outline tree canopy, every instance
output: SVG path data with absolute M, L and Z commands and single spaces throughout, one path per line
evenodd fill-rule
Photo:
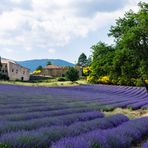
M 125 13 L 124 17 L 116 20 L 116 24 L 110 28 L 109 33 L 108 35 L 114 37 L 115 45 L 108 45 L 104 43 L 100 42 L 99 42 L 95 45 L 92 46 L 93 56 L 93 60 L 91 66 L 92 71 L 91 76 L 95 77 L 95 79 L 97 79 L 101 76 L 105 76 L 106 75 L 110 76 L 111 79 L 115 79 L 118 83 L 132 85 L 136 85 L 139 81 L 140 80 L 144 79 L 148 79 L 148 4 L 146 3 L 142 3 L 142 2 L 138 4 L 139 8 L 139 12 L 133 12 L 131 9 L 130 11 Z
M 90 55 L 87 59 L 87 56 L 83 53 L 79 56 L 78 60 L 77 65 L 80 66 L 84 67 L 89 66 L 91 65 L 92 59 Z
M 65 74 L 67 79 L 73 82 L 74 81 L 78 80 L 79 78 L 79 71 L 74 68 L 75 67 L 70 67 L 68 71 L 65 73 L 67 74 Z
M 48 61 L 46 65 L 46 66 L 51 65 L 52 65 L 52 62 L 50 61 Z
M 87 56 L 83 53 L 79 56 L 77 65 L 81 66 L 85 66 L 87 62 Z

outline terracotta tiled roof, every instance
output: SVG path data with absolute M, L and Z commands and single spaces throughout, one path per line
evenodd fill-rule
M 64 68 L 56 65 L 47 65 L 49 66 L 45 66 L 44 69 L 62 69 Z

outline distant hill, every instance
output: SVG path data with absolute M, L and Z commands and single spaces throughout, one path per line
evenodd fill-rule
M 46 67 L 47 62 L 50 61 L 52 62 L 52 64 L 60 66 L 74 66 L 74 64 L 66 61 L 65 60 L 57 59 L 35 59 L 37 60 L 33 60 L 21 61 L 17 61 L 17 63 L 25 67 L 30 69 L 32 73 L 39 65 L 40 65 L 44 67 L 45 65 Z

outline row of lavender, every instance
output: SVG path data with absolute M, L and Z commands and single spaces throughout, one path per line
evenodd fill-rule
M 79 148 L 77 147 L 84 148 L 90 148 L 94 147 L 109 148 L 120 148 L 118 147 L 125 148 L 131 148 L 133 144 L 141 140 L 144 136 L 148 136 L 148 117 L 143 117 L 145 118 L 142 118 L 131 120 L 120 125 L 116 127 L 111 129 L 101 130 L 100 129 L 94 130 L 90 132 L 85 133 L 75 137 L 70 137 L 64 138 L 60 140 L 52 145 L 52 148 Z M 148 144 L 147 141 L 144 145 L 143 143 L 143 148 L 147 148 Z
M 87 107 L 96 109 L 106 110 L 113 109 L 117 107 L 121 107 L 125 108 L 126 107 L 135 109 L 144 108 L 148 108 L 148 95 L 145 90 L 144 88 L 136 87 L 119 86 L 95 85 L 78 86 L 74 87 L 48 88 L 39 88 L 29 87 L 17 86 L 4 85 L 0 85 L 0 114 L 2 114 L 6 112 L 3 110 L 7 110 L 8 113 L 12 113 L 17 112 L 23 112 L 22 108 L 23 108 L 25 112 L 30 112 L 39 110 L 38 109 L 38 107 L 41 111 L 45 106 L 46 110 L 60 108 L 83 107 Z M 52 103 L 52 108 L 49 109 L 49 105 L 51 106 Z M 9 89 L 9 93 L 7 93 L 8 91 Z M 12 101 L 13 98 L 13 103 Z
M 79 135 L 97 129 L 107 129 L 116 127 L 121 124 L 129 120 L 128 119 L 126 116 L 118 114 L 110 117 L 101 117 L 93 119 L 92 120 L 88 119 L 84 121 L 75 120 L 75 122 L 72 122 L 68 124 L 64 123 L 63 125 L 59 124 L 56 124 L 52 126 L 50 125 L 43 126 L 39 128 L 26 130 L 25 129 L 21 130 L 8 132 L 4 133 L 4 130 L 2 134 L 1 132 L 0 141 L 1 143 L 17 148 L 22 147 L 26 148 L 34 146 L 35 147 L 49 147 L 55 142 L 59 140 L 64 137 L 78 136 Z
M 103 85 L 89 85 L 85 86 L 73 87 L 62 88 L 58 88 L 64 92 L 61 93 L 66 93 L 71 92 L 71 93 L 83 96 L 85 96 L 85 98 L 81 97 L 81 101 L 83 101 L 91 104 L 91 103 L 93 99 L 93 103 L 95 103 L 102 109 L 113 109 L 117 107 L 121 107 L 124 108 L 126 107 L 134 109 L 144 108 L 148 108 L 148 94 L 145 89 L 146 88 L 134 87 L 121 86 Z
M 78 138 L 76 137 L 74 145 L 77 145 L 77 139 L 81 139 L 81 135 L 85 137 L 84 134 L 91 141 L 91 136 L 87 136 L 89 133 L 94 132 L 94 135 L 97 135 L 98 131 L 106 133 L 104 137 L 107 139 L 110 137 L 107 137 L 108 133 L 118 132 L 122 129 L 121 134 L 123 129 L 129 127 L 131 130 L 130 125 L 135 122 L 135 127 L 131 133 L 125 133 L 122 138 L 127 135 L 131 135 L 135 131 L 139 130 L 141 135 L 139 138 L 129 141 L 131 142 L 125 141 L 125 146 L 131 145 L 134 141 L 139 140 L 144 136 L 148 136 L 144 131 L 148 131 L 146 130 L 144 122 L 148 125 L 147 118 L 138 119 L 131 122 L 126 116 L 122 115 L 115 115 L 110 117 L 106 117 L 101 113 L 96 110 L 109 109 L 119 107 L 128 107 L 128 105 L 133 105 L 139 102 L 138 108 L 146 106 L 148 102 L 148 97 L 145 92 L 144 88 L 130 87 L 120 87 L 100 85 L 80 86 L 75 87 L 47 88 L 41 88 L 7 85 L 0 85 L 0 143 L 5 144 L 11 147 L 23 147 L 25 148 L 34 146 L 35 147 L 51 147 L 49 146 L 58 147 L 60 143 L 60 145 L 64 147 L 69 146 L 69 143 L 65 142 L 68 139 L 62 139 L 63 137 L 70 139 L 75 136 L 78 136 Z M 84 143 L 90 148 L 93 144 L 89 143 L 89 144 L 82 141 L 82 148 Z M 115 138 L 110 140 L 118 144 L 118 139 Z M 110 141 L 105 141 L 110 145 Z M 115 135 L 108 134 L 112 137 Z M 101 143 L 94 143 L 98 145 Z

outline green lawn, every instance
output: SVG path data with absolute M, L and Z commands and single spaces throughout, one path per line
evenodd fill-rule
M 45 80 L 32 82 L 28 82 L 14 81 L 0 81 L 0 84 L 9 84 L 16 85 L 31 86 L 38 86 L 47 87 L 62 86 L 75 86 L 80 85 L 87 84 L 87 81 L 85 80 L 79 80 L 75 82 L 67 81 L 58 81 L 55 79 L 48 79 L 50 80 Z

